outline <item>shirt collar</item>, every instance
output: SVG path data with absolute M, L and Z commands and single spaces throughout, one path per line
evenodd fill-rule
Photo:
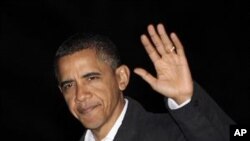
M 121 125 L 124 118 L 125 114 L 127 110 L 128 102 L 128 101 L 125 97 L 125 104 L 121 113 L 113 126 L 109 132 L 106 136 L 106 137 L 101 140 L 102 141 L 113 141 L 114 138 L 117 133 L 118 130 Z M 85 138 L 84 141 L 95 141 L 94 135 L 93 134 L 89 128 L 86 132 Z

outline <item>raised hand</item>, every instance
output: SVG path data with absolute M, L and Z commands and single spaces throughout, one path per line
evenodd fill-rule
M 193 83 L 190 71 L 186 57 L 184 51 L 182 44 L 175 33 L 171 33 L 169 37 L 163 25 L 158 23 L 157 28 L 157 32 L 153 25 L 148 25 L 148 31 L 150 38 L 150 40 L 144 33 L 141 37 L 141 41 L 149 56 L 154 65 L 157 75 L 156 77 L 153 76 L 148 72 L 144 69 L 140 68 L 137 68 L 133 71 L 140 76 L 148 83 L 149 83 L 152 88 L 159 93 L 165 96 L 173 99 L 179 104 L 183 103 L 183 102 L 192 97 L 193 93 Z

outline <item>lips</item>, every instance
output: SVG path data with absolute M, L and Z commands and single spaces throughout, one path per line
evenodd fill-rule
M 77 110 L 80 114 L 84 114 L 85 115 L 91 113 L 95 108 L 99 106 L 99 104 L 91 104 L 93 105 L 82 106 L 84 105 L 79 105 L 77 106 Z

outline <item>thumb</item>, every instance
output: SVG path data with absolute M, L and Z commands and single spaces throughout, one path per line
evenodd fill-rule
M 140 68 L 135 68 L 134 70 L 134 74 L 135 73 L 141 77 L 143 78 L 141 79 L 144 79 L 148 84 L 149 82 L 149 86 L 150 84 L 152 88 L 154 83 L 155 85 L 156 78 L 154 77 L 144 69 Z

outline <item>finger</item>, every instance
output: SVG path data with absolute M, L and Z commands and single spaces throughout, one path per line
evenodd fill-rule
M 155 49 L 152 45 L 147 36 L 146 35 L 142 35 L 141 37 L 141 41 L 147 53 L 152 61 L 154 62 L 159 59 L 160 59 L 160 56 L 159 55 Z
M 144 79 L 148 84 L 149 82 L 149 85 L 153 86 L 154 83 L 155 85 L 156 78 L 154 77 L 149 73 L 145 70 L 141 68 L 138 68 L 134 69 L 134 72 L 141 77 L 143 78 L 141 79 Z
M 153 25 L 149 25 L 148 28 L 148 32 L 151 38 L 151 39 L 155 46 L 157 50 L 160 54 L 161 55 L 167 54 L 166 53 L 166 52 L 164 48 L 164 46 L 160 38 Z
M 163 25 L 163 23 L 162 25 L 161 23 L 157 25 L 157 29 L 163 44 L 164 45 L 167 52 L 169 52 L 170 50 L 170 53 L 172 48 L 173 46 L 173 45 L 167 34 L 167 33 Z
M 175 33 L 171 33 L 171 35 L 170 36 L 176 48 L 176 53 L 180 56 L 185 56 L 184 48 L 181 42 Z

